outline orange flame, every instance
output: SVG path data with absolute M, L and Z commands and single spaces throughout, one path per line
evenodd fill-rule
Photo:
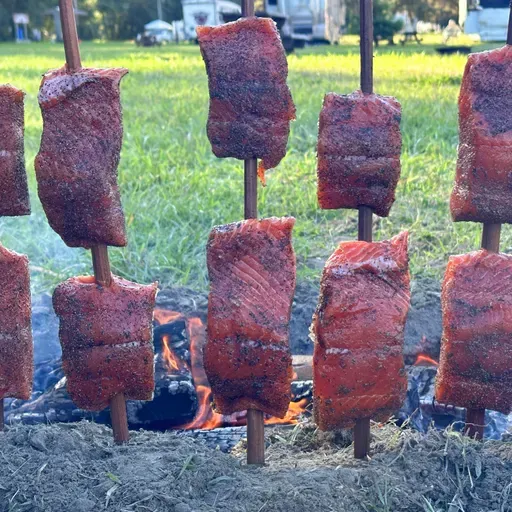
M 163 357 L 166 363 L 168 370 L 174 372 L 186 369 L 190 370 L 197 394 L 198 400 L 198 410 L 193 421 L 180 427 L 187 430 L 192 429 L 213 429 L 226 425 L 237 425 L 246 423 L 246 415 L 237 413 L 227 416 L 216 413 L 212 407 L 212 393 L 204 367 L 203 348 L 206 341 L 206 329 L 200 318 L 186 318 L 186 327 L 190 342 L 191 363 L 190 367 L 173 353 L 168 335 L 163 335 Z M 303 399 L 298 402 L 290 402 L 289 409 L 284 418 L 269 417 L 265 418 L 265 424 L 271 425 L 284 424 L 296 424 L 300 415 L 305 411 L 308 403 L 308 399 Z M 184 317 L 179 313 L 158 308 L 155 312 L 155 318 L 159 324 L 167 323 Z
M 157 322 L 160 325 L 172 322 L 183 316 L 181 313 L 157 308 L 154 311 L 154 317 Z
M 170 340 L 168 335 L 164 335 L 162 338 L 163 344 L 163 348 L 162 355 L 167 368 L 169 372 L 174 373 L 179 372 L 187 368 L 186 364 L 180 358 L 175 355 L 170 347 Z
M 427 355 L 425 354 L 419 354 L 414 364 L 416 366 L 427 366 L 431 365 L 436 367 L 440 364 L 438 362 Z
M 305 412 L 308 401 L 305 397 L 298 402 L 290 402 L 288 410 L 284 418 L 280 419 L 281 418 L 271 417 L 265 420 L 265 424 L 269 425 L 286 424 L 297 424 L 299 418 L 301 414 Z

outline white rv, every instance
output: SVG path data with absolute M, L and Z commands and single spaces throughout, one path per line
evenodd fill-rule
M 241 14 L 241 6 L 229 0 L 182 0 L 184 28 L 185 40 L 196 40 L 196 27 L 204 25 L 212 26 L 216 26 L 224 23 L 224 14 Z
M 464 33 L 472 35 L 479 35 L 482 41 L 505 41 L 507 36 L 507 29 L 510 9 L 509 6 L 509 0 L 459 0 L 459 25 L 464 27 Z

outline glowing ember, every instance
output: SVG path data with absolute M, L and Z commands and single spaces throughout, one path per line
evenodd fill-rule
M 169 371 L 173 373 L 184 370 L 190 371 L 197 394 L 198 402 L 198 410 L 193 421 L 180 427 L 187 430 L 194 429 L 212 429 L 227 425 L 241 425 L 246 423 L 246 412 L 238 413 L 228 416 L 221 415 L 215 412 L 212 407 L 212 394 L 204 368 L 203 349 L 206 339 L 206 332 L 205 327 L 200 318 L 184 318 L 182 314 L 157 308 L 155 312 L 155 319 L 160 325 L 174 321 L 181 318 L 185 320 L 187 332 L 190 342 L 191 363 L 189 368 L 187 363 L 173 353 L 168 335 L 164 335 L 162 339 L 163 343 L 163 358 Z M 271 425 L 282 424 L 296 424 L 300 415 L 305 411 L 308 403 L 307 398 L 297 402 L 290 402 L 289 410 L 283 419 L 272 417 L 265 418 L 265 424 Z
M 427 366 L 431 365 L 437 367 L 439 363 L 427 355 L 425 354 L 419 354 L 414 364 L 416 366 Z

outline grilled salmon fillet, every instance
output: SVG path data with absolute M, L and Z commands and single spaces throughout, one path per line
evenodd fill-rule
M 321 430 L 331 430 L 352 427 L 358 419 L 369 418 L 384 420 L 400 407 L 405 397 L 407 383 L 402 352 L 403 347 L 405 323 L 410 303 L 410 282 L 407 245 L 408 233 L 404 232 L 388 241 L 378 242 L 342 242 L 326 263 L 322 277 L 319 303 L 313 319 L 312 331 L 315 342 L 313 365 L 315 420 Z
M 31 306 L 30 287 L 29 264 L 27 256 L 9 250 L 0 245 L 0 379 L 0 399 L 8 397 L 27 400 L 31 397 L 34 367 L 33 362 L 33 347 L 31 327 Z
M 210 96 L 210 103 L 207 132 L 214 154 L 218 157 L 232 157 L 240 159 L 260 158 L 259 175 L 264 183 L 264 171 L 276 167 L 285 155 L 291 120 L 295 119 L 295 107 L 286 81 L 288 72 L 286 56 L 275 22 L 269 18 L 248 17 L 214 27 L 200 26 L 196 29 L 201 52 L 206 65 Z
M 512 223 L 512 81 L 508 79 L 512 73 L 512 47 L 508 45 L 502 48 L 470 55 L 465 68 L 459 99 L 459 146 L 455 184 L 451 196 L 450 205 L 453 221 L 469 221 L 493 223 Z
M 98 244 L 125 246 L 127 242 L 124 218 L 117 181 L 117 172 L 123 135 L 119 83 L 128 70 L 122 68 L 108 69 L 84 68 L 71 74 L 65 67 L 44 74 L 39 93 L 39 101 L 43 118 L 43 131 L 40 150 L 35 161 L 35 166 L 39 196 L 50 225 L 61 237 L 68 246 L 89 248 Z
M 441 402 L 467 408 L 496 410 L 507 414 L 511 412 L 512 398 L 512 328 L 509 321 L 512 316 L 512 256 L 480 250 L 466 254 L 450 257 L 442 286 L 443 332 L 440 362 L 436 383 L 436 399 Z
M 156 282 L 147 286 L 141 285 L 113 276 L 112 284 L 107 288 L 97 285 L 93 276 L 82 276 L 69 279 L 57 287 L 53 296 L 54 309 L 60 321 L 59 334 L 62 350 L 63 369 L 67 379 L 67 389 L 74 403 L 83 410 L 99 411 L 105 409 L 116 394 L 124 393 L 127 399 L 138 400 L 151 400 L 154 389 L 154 353 L 152 335 L 152 322 L 157 290 Z
M 400 157 L 402 140 L 400 131 L 401 105 L 395 98 L 371 94 L 364 94 L 359 91 L 349 95 L 340 95 L 329 92 L 325 97 L 319 120 L 319 130 L 317 150 L 318 201 L 321 208 L 326 209 L 351 208 L 355 209 L 361 206 L 371 207 L 378 216 L 387 217 L 395 198 L 395 191 L 400 175 Z
M 30 215 L 30 206 L 24 155 L 24 92 L 10 85 L 0 85 L 0 216 L 13 216 Z
M 278 417 L 285 415 L 289 406 L 293 371 L 289 340 L 289 323 L 295 287 L 296 265 L 291 240 L 291 234 L 295 219 L 290 217 L 278 218 L 273 217 L 259 220 L 253 219 L 217 227 L 210 234 L 207 249 L 207 260 L 210 283 L 207 326 L 208 338 L 204 354 L 205 370 L 213 392 L 216 411 L 226 414 L 248 409 L 257 409 Z

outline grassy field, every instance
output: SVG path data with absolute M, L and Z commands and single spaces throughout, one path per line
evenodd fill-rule
M 131 72 L 122 82 L 125 135 L 120 167 L 120 183 L 129 233 L 129 247 L 111 250 L 114 272 L 142 283 L 157 279 L 164 285 L 181 284 L 202 288 L 206 281 L 204 249 L 209 230 L 213 225 L 238 220 L 243 216 L 243 174 L 241 162 L 231 159 L 217 160 L 211 152 L 205 131 L 208 103 L 207 79 L 197 46 L 188 45 L 138 49 L 131 43 L 109 44 L 86 43 L 81 46 L 84 66 L 126 66 Z M 375 220 L 375 240 L 387 238 L 404 229 L 410 230 L 411 269 L 414 275 L 440 277 L 449 254 L 472 250 L 478 247 L 480 227 L 471 223 L 451 224 L 448 201 L 454 175 L 457 140 L 457 97 L 466 56 L 437 56 L 433 44 L 381 47 L 375 53 L 375 88 L 378 93 L 397 96 L 403 107 L 403 135 L 402 178 L 397 191 L 397 199 L 389 218 Z M 313 279 L 318 276 L 324 261 L 340 241 L 356 238 L 357 215 L 355 211 L 321 211 L 316 204 L 315 148 L 318 116 L 324 92 L 348 93 L 358 87 L 359 54 L 355 43 L 338 46 L 306 48 L 289 57 L 289 83 L 297 109 L 297 120 L 293 123 L 288 154 L 279 167 L 268 174 L 268 185 L 259 196 L 260 216 L 292 215 L 298 218 L 294 235 L 301 279 Z M 40 77 L 47 69 L 62 66 L 64 49 L 59 45 L 43 44 L 22 45 L 0 44 L 0 83 L 9 82 L 26 91 L 26 156 L 33 212 L 29 218 L 0 219 L 0 241 L 6 246 L 29 255 L 32 264 L 34 292 L 38 292 L 69 276 L 92 271 L 89 255 L 85 250 L 68 248 L 49 227 L 37 197 L 33 161 L 40 141 L 41 121 L 37 98 Z M 507 250 L 512 242 L 509 230 L 504 228 L 503 249 Z M 474 45 L 476 51 L 485 47 Z

